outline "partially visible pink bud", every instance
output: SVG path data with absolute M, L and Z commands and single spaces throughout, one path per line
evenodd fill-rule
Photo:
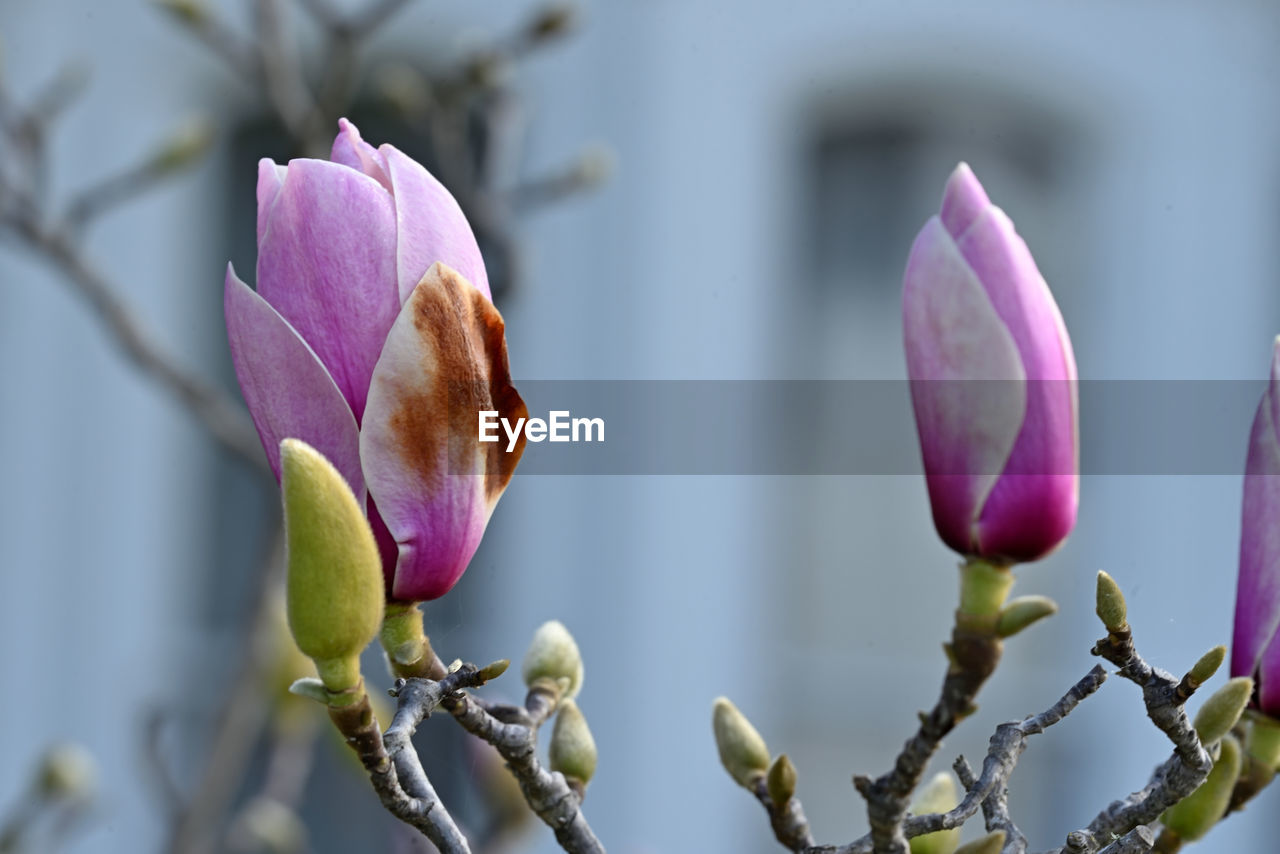
M 959 553 L 1001 562 L 1038 560 L 1060 545 L 1075 524 L 1078 494 L 1078 416 L 1075 361 L 1061 315 L 1027 247 L 1004 212 L 992 205 L 970 168 L 962 162 L 949 178 L 939 214 L 928 221 L 912 246 L 904 280 L 904 339 L 912 396 L 935 525 L 944 542 Z
M 1280 718 L 1280 627 L 1280 338 L 1274 346 L 1269 384 L 1254 417 L 1246 461 L 1238 581 L 1231 663 L 1231 677 L 1253 677 L 1257 688 L 1253 703 L 1269 716 Z

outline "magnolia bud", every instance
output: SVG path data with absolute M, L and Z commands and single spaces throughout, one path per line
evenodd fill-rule
M 554 681 L 564 677 L 570 682 L 565 698 L 576 697 L 581 688 L 584 676 L 583 662 L 576 642 L 565 626 L 559 620 L 551 620 L 540 626 L 534 635 L 523 662 L 522 673 L 526 685 L 530 686 L 540 678 L 548 678 Z
M 249 803 L 242 812 L 232 833 L 244 847 L 269 854 L 292 854 L 306 849 L 306 827 L 294 810 L 277 800 L 265 797 L 259 797 Z
M 93 758 L 86 749 L 76 743 L 65 743 L 51 746 L 43 756 L 37 774 L 37 788 L 44 797 L 53 800 L 88 800 L 96 789 L 97 767 Z
M 203 25 L 208 20 L 208 10 L 205 5 L 197 0 L 155 0 L 159 6 L 185 23 L 193 25 Z
M 1101 569 L 1097 574 L 1096 613 L 1110 634 L 1127 628 L 1127 609 L 1124 597 L 1119 587 L 1111 576 Z
M 784 807 L 794 795 L 798 777 L 795 767 L 786 754 L 781 754 L 774 760 L 767 773 L 767 789 L 770 799 L 776 807 Z
M 1203 745 L 1211 745 L 1224 737 L 1235 725 L 1249 700 L 1253 690 L 1253 680 L 1248 677 L 1239 677 L 1229 681 L 1210 696 L 1203 704 L 1195 716 L 1194 726 Z
M 1000 854 L 1003 848 L 1006 836 L 1005 831 L 993 831 L 956 849 L 954 854 Z
M 1013 599 L 1001 610 L 996 629 L 998 635 L 1003 638 L 1013 636 L 1034 623 L 1058 612 L 1058 606 L 1053 600 L 1041 595 L 1030 595 Z
M 558 710 L 549 748 L 550 769 L 563 773 L 567 779 L 579 781 L 584 787 L 594 775 L 597 764 L 597 749 L 584 716 L 573 699 L 563 699 Z
M 358 655 L 376 635 L 383 617 L 384 585 L 380 555 L 368 522 L 352 491 L 337 470 L 317 450 L 297 439 L 285 439 L 281 444 L 282 488 L 287 545 L 287 604 L 289 627 L 300 650 L 314 660 L 326 688 L 333 694 L 350 691 L 360 683 Z
M 721 762 L 732 778 L 745 788 L 752 790 L 756 782 L 766 774 L 770 764 L 769 752 L 763 738 L 740 711 L 725 696 L 715 699 L 713 706 L 713 728 Z
M 1186 841 L 1194 841 L 1205 835 L 1222 817 L 1225 813 L 1241 769 L 1242 758 L 1239 743 L 1233 736 L 1228 735 L 1222 738 L 1219 755 L 1207 778 L 1194 792 L 1165 811 L 1160 820 L 1167 829 Z
M 941 771 L 920 788 L 911 806 L 912 815 L 922 815 L 947 812 L 959 804 L 957 788 L 952 775 Z M 960 842 L 961 828 L 957 828 L 935 832 L 913 837 L 909 842 L 911 854 L 953 854 Z
M 1226 645 L 1219 645 L 1210 650 L 1202 656 L 1188 672 L 1186 678 L 1194 690 L 1207 681 L 1214 675 L 1225 659 L 1226 653 Z
M 216 134 L 216 128 L 211 120 L 203 116 L 190 119 L 176 129 L 171 136 L 164 141 L 152 155 L 151 166 L 158 173 L 170 173 L 193 163 L 205 154 L 212 145 Z

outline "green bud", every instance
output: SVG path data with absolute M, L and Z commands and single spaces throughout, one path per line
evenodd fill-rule
M 1127 628 L 1127 608 L 1123 594 L 1113 578 L 1104 571 L 1099 570 L 1097 577 L 1096 613 L 1110 634 Z
M 571 28 L 578 12 L 576 3 L 560 1 L 550 3 L 539 12 L 530 25 L 530 35 L 536 39 L 546 39 L 555 37 L 565 33 Z
M 70 800 L 83 801 L 91 798 L 96 787 L 97 767 L 93 758 L 83 746 L 73 743 L 64 743 L 51 746 L 42 757 L 36 779 L 37 789 L 42 796 L 51 800 Z
M 597 764 L 597 748 L 584 716 L 573 699 L 564 699 L 559 706 L 549 748 L 550 769 L 564 774 L 566 778 L 579 781 L 585 786 L 594 775 Z
M 176 171 L 195 162 L 209 150 L 215 138 L 216 130 L 212 122 L 206 117 L 197 117 L 189 120 L 177 128 L 173 134 L 153 153 L 151 167 L 162 174 Z
M 767 773 L 767 789 L 771 800 L 776 807 L 784 807 L 794 795 L 798 777 L 795 767 L 786 754 L 780 754 L 773 762 Z
M 766 774 L 770 764 L 769 752 L 763 738 L 740 711 L 725 696 L 715 699 L 713 706 L 713 728 L 721 762 L 732 778 L 749 791 L 753 789 L 756 782 Z
M 1249 714 L 1250 724 L 1245 747 L 1248 755 L 1272 771 L 1280 769 L 1280 723 L 1259 713 Z
M 1248 702 L 1253 690 L 1253 680 L 1248 677 L 1240 677 L 1230 680 L 1210 696 L 1202 705 L 1195 717 L 1194 726 L 1203 745 L 1211 745 L 1221 739 L 1234 727 Z
M 1187 678 L 1195 688 L 1205 683 L 1214 675 L 1225 659 L 1227 651 L 1225 645 L 1220 645 L 1213 648 L 1203 655 L 1187 673 Z
M 911 806 L 911 812 L 916 815 L 947 812 L 959 804 L 958 791 L 952 776 L 946 772 L 940 772 L 919 788 Z M 920 835 L 909 840 L 911 854 L 952 854 L 960 843 L 961 829 L 957 828 Z
M 1003 638 L 1013 636 L 1034 623 L 1057 612 L 1059 606 L 1051 599 L 1037 594 L 1013 599 L 1001 610 L 996 629 L 998 635 Z
M 485 682 L 495 679 L 502 675 L 509 668 L 510 662 L 506 659 L 502 659 L 492 662 L 479 670 L 479 677 Z
M 530 686 L 541 677 L 556 680 L 562 678 L 568 679 L 569 685 L 566 698 L 576 697 L 581 689 L 584 676 L 583 662 L 576 642 L 565 626 L 559 620 L 550 620 L 536 630 L 523 662 L 522 673 L 526 686 Z
M 208 11 L 204 4 L 195 0 L 155 0 L 158 6 L 185 23 L 195 25 L 200 25 L 206 22 L 208 15 Z
M 307 836 L 305 825 L 294 811 L 279 801 L 265 797 L 259 797 L 250 802 L 243 810 L 232 832 L 244 842 L 249 842 L 252 849 L 270 854 L 293 854 L 304 850 Z
M 1006 836 L 1004 831 L 993 831 L 956 849 L 954 854 L 1000 854 L 1003 848 Z
M 314 660 L 328 691 L 338 693 L 353 689 L 360 681 L 358 655 L 378 633 L 384 606 L 384 583 L 380 557 L 369 523 L 350 489 L 337 470 L 318 451 L 298 439 L 285 439 L 281 444 L 281 476 L 287 546 L 287 607 L 290 630 L 301 651 Z
M 1239 743 L 1233 736 L 1227 735 L 1221 739 L 1219 755 L 1208 777 L 1193 793 L 1165 811 L 1161 819 L 1164 826 L 1186 842 L 1200 839 L 1220 820 L 1225 813 L 1241 770 L 1242 760 Z

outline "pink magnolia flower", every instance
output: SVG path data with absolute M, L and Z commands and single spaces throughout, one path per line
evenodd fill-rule
M 1273 352 L 1270 380 L 1254 417 L 1246 460 L 1236 606 L 1230 675 L 1254 677 L 1256 687 L 1255 704 L 1267 715 L 1280 718 L 1280 616 L 1280 339 L 1276 340 Z
M 332 461 L 365 506 L 381 552 L 389 597 L 423 601 L 445 595 L 459 579 L 477 548 L 491 512 L 510 479 L 523 447 L 478 443 L 478 410 L 495 410 L 512 420 L 528 412 L 509 377 L 503 319 L 490 301 L 487 276 L 474 236 L 454 198 L 420 165 L 389 144 L 376 149 L 363 141 L 354 126 L 342 119 L 329 161 L 297 158 L 284 167 L 265 159 L 259 163 L 257 293 L 227 268 L 225 310 L 231 352 L 239 383 L 273 470 L 280 477 L 279 443 L 288 436 L 305 440 Z
M 903 298 L 905 347 L 913 402 L 935 526 L 946 544 L 962 554 L 1002 561 L 1030 561 L 1041 557 L 1060 545 L 1075 524 L 1078 490 L 1077 368 L 1061 315 L 1030 253 L 1007 216 L 991 202 L 968 166 L 960 163 L 948 181 L 940 213 L 929 220 L 916 239 L 907 264 Z

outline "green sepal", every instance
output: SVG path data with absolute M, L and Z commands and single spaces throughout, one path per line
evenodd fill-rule
M 713 729 L 720 759 L 725 769 L 738 784 L 751 791 L 759 780 L 765 776 L 770 764 L 770 757 L 765 741 L 743 714 L 725 696 L 715 699 L 713 706 Z
M 1227 735 L 1221 739 L 1219 754 L 1207 778 L 1194 792 L 1165 811 L 1161 819 L 1164 826 L 1185 841 L 1195 841 L 1204 836 L 1225 814 L 1242 765 L 1241 749 L 1235 736 Z
M 289 693 L 327 705 L 329 700 L 329 693 L 320 679 L 313 677 L 304 677 L 295 680 L 288 688 Z
M 1041 595 L 1030 595 L 1012 599 L 1001 611 L 997 622 L 996 631 L 1001 638 L 1011 637 L 1038 621 L 1057 613 L 1059 606 L 1051 599 Z
M 1266 767 L 1274 771 L 1280 769 L 1280 722 L 1266 716 L 1258 712 L 1252 712 L 1247 715 L 1250 724 L 1245 744 L 1245 749 L 1248 755 Z
M 384 581 L 379 553 L 369 523 L 351 490 L 335 467 L 311 446 L 291 437 L 281 443 L 281 478 L 287 545 L 287 607 L 289 627 L 300 650 L 317 662 L 346 662 L 357 657 L 376 635 L 383 616 Z M 341 692 L 353 687 L 348 668 L 334 666 L 327 675 L 322 667 L 321 676 L 330 692 Z

